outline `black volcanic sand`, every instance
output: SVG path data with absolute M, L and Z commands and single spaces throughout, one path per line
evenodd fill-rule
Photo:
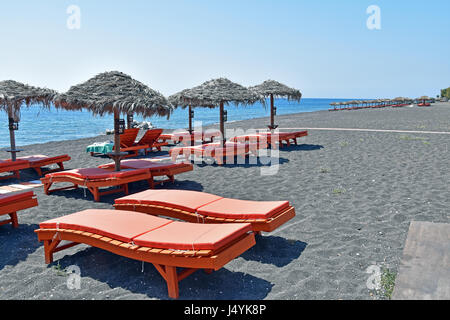
M 273 175 L 261 175 L 269 169 L 266 156 L 256 163 L 252 157 L 248 163 L 223 166 L 196 164 L 194 171 L 177 176 L 177 183 L 163 187 L 202 191 L 227 197 L 254 200 L 288 200 L 296 209 L 296 217 L 274 232 L 257 237 L 257 245 L 213 274 L 197 272 L 180 283 L 180 299 L 384 299 L 383 294 L 368 289 L 366 284 L 371 274 L 365 272 L 373 264 L 396 273 L 411 220 L 449 223 L 450 193 L 450 135 L 433 134 L 310 130 L 308 137 L 301 139 L 301 144 L 280 150 L 278 172 Z M 83 190 L 62 191 L 46 196 L 41 187 L 35 189 L 40 206 L 19 213 L 20 228 L 14 229 L 9 225 L 0 227 L 0 299 L 168 299 L 166 284 L 151 264 L 146 264 L 83 245 L 55 254 L 55 262 L 47 267 L 44 262 L 44 249 L 34 232 L 40 222 L 89 208 L 110 208 L 118 194 L 103 197 L 101 203 L 95 203 L 88 191 L 85 197 Z M 438 103 L 429 108 L 409 107 L 330 112 L 325 111 L 276 117 L 282 128 L 359 128 L 450 132 L 450 103 Z M 107 158 L 90 156 L 85 151 L 87 144 L 108 140 L 112 137 L 102 136 L 93 138 L 26 146 L 23 155 L 42 154 L 52 155 L 69 154 L 72 158 L 66 168 L 94 167 L 111 161 Z M 66 283 L 69 278 L 63 270 L 73 264 L 81 269 L 81 289 L 69 290 Z M 269 119 L 256 119 L 226 124 L 228 128 L 264 128 Z M 145 182 L 130 185 L 132 193 L 147 189 Z M 23 181 L 38 179 L 32 171 L 23 171 Z M 4 186 L 18 181 L 11 180 L 0 182 Z M 153 155 L 168 154 L 166 149 Z

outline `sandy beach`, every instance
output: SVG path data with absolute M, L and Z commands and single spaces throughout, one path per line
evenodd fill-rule
M 276 120 L 280 127 L 294 129 L 309 128 L 309 136 L 301 139 L 299 145 L 279 150 L 279 171 L 274 175 L 261 175 L 261 171 L 268 166 L 262 162 L 219 166 L 196 163 L 194 171 L 178 175 L 176 184 L 166 184 L 163 188 L 195 190 L 232 198 L 255 200 L 288 200 L 296 208 L 296 217 L 274 232 L 258 236 L 254 247 L 216 272 L 209 274 L 198 272 L 180 282 L 180 299 L 279 299 L 284 300 L 315 299 L 344 299 L 357 300 L 386 299 L 382 295 L 368 289 L 366 283 L 370 275 L 366 271 L 369 266 L 376 265 L 397 272 L 410 222 L 414 220 L 444 223 L 450 223 L 450 103 L 437 103 L 428 108 L 411 107 L 371 109 L 332 112 L 324 111 L 278 116 Z M 55 262 L 49 266 L 44 263 L 44 249 L 34 232 L 40 222 L 90 208 L 112 208 L 112 202 L 123 194 L 104 196 L 99 203 L 94 202 L 91 194 L 78 190 L 59 191 L 47 197 L 41 187 L 34 189 L 40 206 L 19 213 L 20 228 L 14 229 L 9 225 L 0 227 L 0 299 L 168 299 L 166 284 L 152 265 L 121 257 L 105 251 L 83 245 L 55 254 Z M 111 162 L 107 157 L 90 157 L 86 150 L 86 145 L 112 139 L 109 135 L 85 139 L 24 146 L 21 156 L 37 154 L 55 155 L 68 154 L 73 158 L 66 165 L 67 169 L 92 167 Z M 81 272 L 81 289 L 71 291 L 66 284 L 68 275 L 60 270 L 77 265 Z M 227 123 L 226 129 L 265 128 L 268 122 L 266 118 Z M 23 171 L 22 181 L 37 180 L 38 176 L 33 171 Z M 130 193 L 146 190 L 147 183 L 130 184 Z M 0 181 L 3 186 L 18 182 L 18 180 Z M 162 151 L 151 156 L 166 155 L 168 148 Z M 339 128 L 371 130 L 330 130 Z M 2 152 L 2 158 L 8 158 L 7 152 Z M 401 130 L 406 132 L 392 132 L 388 130 Z

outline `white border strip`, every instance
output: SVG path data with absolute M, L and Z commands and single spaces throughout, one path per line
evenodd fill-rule
M 371 129 L 367 129 L 345 128 L 277 128 L 280 130 L 314 130 L 335 131 L 350 131 L 371 132 L 378 132 L 399 133 L 404 133 L 425 134 L 439 134 L 450 135 L 450 132 L 428 131 L 420 131 L 398 130 L 393 130 Z M 265 129 L 256 129 L 259 130 L 267 130 Z

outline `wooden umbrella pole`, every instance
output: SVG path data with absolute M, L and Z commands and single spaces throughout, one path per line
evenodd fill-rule
M 274 99 L 273 94 L 270 95 L 271 107 L 271 121 L 270 130 L 274 130 L 275 128 L 275 127 L 274 120 L 275 122 L 274 115 L 275 117 L 274 112 Z
M 9 127 L 10 137 L 11 155 L 11 159 L 12 161 L 16 161 L 16 154 L 15 150 L 16 150 L 15 138 L 15 134 L 13 126 L 14 121 L 13 117 L 13 113 L 12 106 L 11 104 L 8 109 Z
M 192 107 L 193 106 L 189 105 L 189 129 L 188 129 L 190 136 L 191 134 L 190 140 L 191 138 L 190 143 L 192 147 L 194 145 L 194 141 L 192 137 L 193 131 L 193 123 L 192 125 L 193 118 L 192 111 Z
M 193 131 L 192 120 L 193 120 L 192 113 L 192 106 L 189 106 L 189 130 L 188 130 L 191 135 Z
M 118 110 L 114 110 L 114 143 L 115 155 L 114 159 L 115 163 L 115 169 L 117 172 L 120 171 L 120 136 L 119 132 L 120 128 L 119 123 L 120 116 Z
M 127 117 L 127 128 L 130 129 L 131 129 L 132 124 L 132 120 L 133 116 L 130 114 L 128 114 Z
M 224 105 L 222 101 L 220 104 L 220 129 L 222 137 L 222 142 L 223 146 L 225 146 L 225 142 L 226 138 L 225 137 L 224 120 Z

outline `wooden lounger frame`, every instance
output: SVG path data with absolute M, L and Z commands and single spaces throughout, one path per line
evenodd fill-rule
M 167 283 L 169 297 L 176 299 L 179 297 L 179 281 L 185 278 L 199 269 L 203 269 L 208 273 L 218 270 L 226 264 L 243 253 L 255 244 L 255 239 L 253 234 L 246 234 L 235 240 L 224 247 L 216 251 L 208 250 L 190 250 L 186 251 L 176 250 L 170 250 L 138 246 L 88 232 L 65 229 L 40 229 L 35 231 L 39 240 L 44 242 L 45 261 L 47 265 L 53 262 L 53 254 L 60 251 L 67 249 L 79 244 L 85 244 L 112 252 L 118 255 L 144 262 L 152 263 Z M 58 247 L 62 240 L 72 242 Z M 185 268 L 182 272 L 177 272 L 176 267 Z
M 167 146 L 169 144 L 166 142 L 156 142 L 151 145 L 136 145 L 128 147 L 123 147 L 121 148 L 121 152 L 131 152 L 123 158 L 128 158 L 135 157 L 139 156 L 139 150 L 144 150 L 146 156 L 148 153 L 152 152 L 153 148 L 155 148 L 159 151 L 161 151 L 163 146 Z
M 0 169 L 0 173 L 7 172 L 11 172 L 11 174 L 9 175 L 4 176 L 0 176 L 0 180 L 11 179 L 13 178 L 20 179 L 20 170 L 27 169 L 29 168 L 29 164 L 19 160 L 17 164 L 14 160 L 9 162 L 7 166 L 2 166 Z
M 191 170 L 187 170 L 185 169 L 189 166 L 185 165 L 187 166 L 176 168 L 162 168 L 158 170 L 152 170 L 150 171 L 151 175 L 151 179 L 149 181 L 150 186 L 153 190 L 154 189 L 156 185 L 163 184 L 167 182 L 174 183 L 175 181 L 175 175 L 190 171 L 193 171 Z M 167 176 L 167 179 L 155 181 L 153 177 L 159 177 L 161 176 Z
M 285 143 L 288 147 L 291 145 L 291 139 L 295 145 L 299 145 L 297 139 L 301 137 L 308 136 L 308 131 L 299 131 L 297 132 L 285 132 L 275 133 L 271 135 L 265 135 L 256 133 L 251 135 L 245 135 L 232 138 L 230 141 L 243 143 L 247 142 L 254 143 L 266 143 L 271 146 L 274 150 L 277 146 L 277 141 L 281 149 Z
M 147 172 L 144 172 L 136 175 L 119 178 L 95 179 L 85 179 L 76 177 L 69 175 L 60 175 L 41 178 L 41 180 L 44 185 L 44 192 L 48 195 L 53 192 L 62 190 L 73 189 L 78 189 L 80 185 L 86 187 L 93 195 L 96 202 L 100 201 L 101 196 L 114 193 L 123 192 L 127 195 L 129 194 L 128 189 L 128 183 L 147 180 L 151 186 L 154 184 L 151 174 Z M 50 190 L 52 183 L 62 182 L 72 183 L 72 186 L 64 187 Z M 100 191 L 100 188 L 105 188 L 108 187 L 119 187 L 115 189 L 104 191 Z
M 169 140 L 176 144 L 179 143 L 184 142 L 188 142 L 190 143 L 195 142 L 196 135 L 192 134 L 190 136 L 190 140 L 188 136 L 188 134 L 184 135 L 181 135 L 176 138 L 175 139 L 175 135 L 171 134 L 161 134 L 158 139 L 159 141 L 160 139 L 161 143 L 165 143 Z M 217 135 L 213 135 L 209 138 L 206 138 L 204 133 L 202 133 L 201 138 L 202 143 L 213 143 L 215 137 L 219 136 Z
M 267 143 L 258 142 L 253 145 L 244 144 L 244 147 L 226 147 L 216 146 L 224 152 L 216 152 L 214 146 L 209 149 L 205 149 L 192 147 L 179 147 L 171 150 L 169 153 L 174 162 L 180 155 L 185 157 L 186 161 L 190 160 L 192 156 L 200 156 L 203 158 L 207 157 L 214 158 L 219 166 L 224 164 L 224 159 L 237 157 L 237 156 L 245 158 L 252 154 L 256 156 L 259 149 L 267 148 Z M 173 152 L 178 150 L 178 153 Z M 229 154 L 228 151 L 232 151 Z
M 0 225 L 5 225 L 11 223 L 14 228 L 16 228 L 19 226 L 17 214 L 18 211 L 23 210 L 37 206 L 38 206 L 38 202 L 36 198 L 35 194 L 32 195 L 34 196 L 20 199 L 16 199 L 12 202 L 3 204 L 0 204 L 0 216 L 5 215 L 10 215 L 10 219 L 0 221 Z
M 240 219 L 220 218 L 202 215 L 174 208 L 164 206 L 132 203 L 129 204 L 117 203 L 113 205 L 116 210 L 134 211 L 149 214 L 156 216 L 164 216 L 183 220 L 184 221 L 194 223 L 250 223 L 253 231 L 259 233 L 263 231 L 266 232 L 271 232 L 294 217 L 295 217 L 295 207 L 290 206 L 273 217 L 266 219 Z
M 165 182 L 175 183 L 175 175 L 194 170 L 193 169 L 193 165 L 184 165 L 186 166 L 175 168 L 158 168 L 148 169 L 151 176 L 148 181 L 150 188 L 154 189 L 156 185 L 167 183 Z M 101 165 L 97 168 L 108 170 L 114 170 L 114 164 L 109 165 Z M 155 181 L 153 177 L 159 177 L 161 176 L 167 176 L 167 179 Z M 126 164 L 122 164 L 122 168 L 135 169 L 129 167 L 128 168 Z M 187 168 L 192 168 L 189 170 L 185 169 Z
M 274 137 L 278 137 L 276 140 L 271 137 L 273 136 L 267 136 L 267 142 L 274 148 L 277 141 L 279 144 L 280 149 L 283 148 L 284 144 L 286 144 L 289 148 L 291 144 L 291 139 L 293 142 L 293 144 L 298 145 L 298 141 L 297 140 L 298 138 L 308 136 L 308 132 L 306 131 L 299 131 L 301 132 L 284 133 L 274 134 Z
M 45 174 L 49 173 L 61 171 L 65 170 L 63 162 L 71 160 L 71 158 L 67 155 L 59 157 L 51 157 L 37 161 L 30 161 L 30 167 L 36 171 L 39 176 L 43 176 L 42 169 L 42 168 L 53 164 L 57 164 L 58 168 L 46 170 Z

